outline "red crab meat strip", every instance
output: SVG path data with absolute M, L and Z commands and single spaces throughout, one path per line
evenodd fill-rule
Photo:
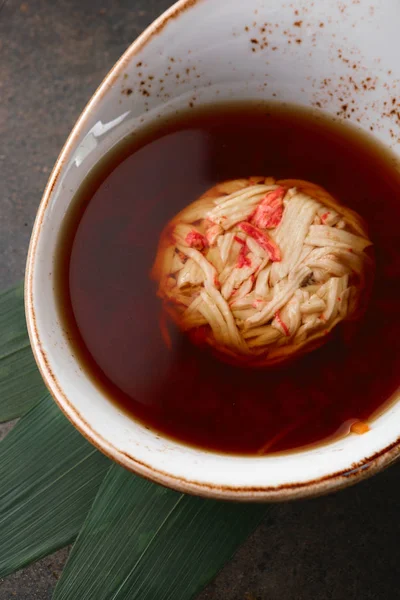
M 192 230 L 187 234 L 185 238 L 185 242 L 191 247 L 196 249 L 200 251 L 204 249 L 207 245 L 207 241 L 204 235 L 194 230 Z
M 289 336 L 290 334 L 289 330 L 287 326 L 281 318 L 279 310 L 275 312 L 275 317 L 277 321 L 282 328 L 286 336 Z
M 249 249 L 247 245 L 245 240 L 244 240 L 238 236 L 234 236 L 234 240 L 238 242 L 242 246 L 239 253 L 238 258 L 237 265 L 235 265 L 239 268 L 246 266 L 250 267 L 251 265 L 251 260 L 247 255 L 249 251 Z
M 277 189 L 267 192 L 258 205 L 251 218 L 250 221 L 256 226 L 263 229 L 267 228 L 269 229 L 277 227 L 282 219 L 283 211 L 283 199 L 286 193 L 285 187 L 278 187 Z
M 241 222 L 238 226 L 242 231 L 254 239 L 268 254 L 272 262 L 279 262 L 281 259 L 281 255 L 279 247 L 276 244 L 266 233 L 261 231 L 257 228 L 251 224 L 247 222 Z
M 234 236 L 234 240 L 236 241 L 243 246 L 246 245 L 246 241 L 238 236 Z
M 245 267 L 243 266 L 251 267 L 251 260 L 247 255 L 247 254 L 249 250 L 247 244 L 246 244 L 241 247 L 241 249 L 238 258 L 237 267 L 240 268 Z

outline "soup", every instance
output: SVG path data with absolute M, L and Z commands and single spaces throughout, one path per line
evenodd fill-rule
M 126 138 L 97 164 L 81 186 L 68 212 L 60 236 L 56 260 L 57 295 L 60 314 L 74 353 L 99 388 L 128 415 L 161 434 L 203 449 L 233 454 L 252 455 L 286 451 L 367 430 L 366 422 L 397 392 L 400 368 L 400 318 L 397 308 L 399 280 L 398 231 L 400 178 L 393 156 L 368 137 L 323 115 L 294 107 L 249 103 L 224 105 L 187 111 Z M 366 220 L 375 250 L 376 272 L 368 307 L 362 319 L 346 327 L 337 327 L 327 343 L 309 354 L 274 369 L 251 369 L 225 363 L 195 344 L 176 327 L 171 330 L 170 348 L 165 342 L 160 325 L 162 306 L 150 274 L 162 230 L 173 216 L 218 182 L 256 174 L 272 175 L 278 179 L 304 179 L 320 185 Z

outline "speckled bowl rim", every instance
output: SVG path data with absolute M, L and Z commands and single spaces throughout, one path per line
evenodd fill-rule
M 53 191 L 64 166 L 71 158 L 72 152 L 91 113 L 128 64 L 139 51 L 172 20 L 203 0 L 180 0 L 161 15 L 133 42 L 109 72 L 88 103 L 73 128 L 53 168 L 40 203 L 34 225 L 28 252 L 25 282 L 25 309 L 29 336 L 34 356 L 43 379 L 50 393 L 64 414 L 88 441 L 111 459 L 125 468 L 147 479 L 181 492 L 217 499 L 240 501 L 283 501 L 300 498 L 313 497 L 344 488 L 371 476 L 394 462 L 400 455 L 400 437 L 388 446 L 346 469 L 317 479 L 274 486 L 250 487 L 235 487 L 214 485 L 174 476 L 169 473 L 157 469 L 116 448 L 93 429 L 75 407 L 72 401 L 66 396 L 53 372 L 43 347 L 37 326 L 33 295 L 33 285 L 36 253 L 40 233 L 46 210 L 52 198 Z

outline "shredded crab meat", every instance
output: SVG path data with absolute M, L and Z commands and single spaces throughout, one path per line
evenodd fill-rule
M 370 240 L 361 237 L 350 232 L 325 225 L 312 225 L 309 229 L 308 235 L 305 242 L 310 245 L 322 247 L 333 245 L 338 248 L 352 249 L 352 251 L 361 252 L 371 244 Z
M 286 193 L 286 189 L 280 186 L 274 190 L 267 192 L 261 200 L 251 218 L 252 224 L 260 228 L 267 229 L 271 229 L 277 227 L 282 219 L 283 209 L 283 199 Z
M 219 249 L 222 262 L 225 265 L 229 257 L 230 252 L 232 244 L 234 240 L 235 235 L 231 232 L 220 236 L 217 242 Z
M 235 192 L 224 198 L 208 213 L 207 218 L 220 225 L 223 229 L 228 230 L 241 221 L 245 220 L 250 217 L 260 202 L 267 192 L 274 190 L 276 186 L 252 185 Z
M 374 264 L 368 249 L 371 245 L 362 219 L 354 212 L 340 204 L 319 186 L 298 180 L 277 181 L 273 178 L 260 176 L 223 182 L 213 187 L 175 217 L 167 226 L 161 236 L 151 276 L 159 283 L 158 294 L 163 301 L 165 312 L 182 330 L 187 331 L 192 342 L 210 346 L 218 355 L 235 362 L 259 367 L 273 365 L 313 348 L 324 342 L 329 332 L 341 321 L 357 318 L 368 292 Z M 164 338 L 170 344 L 165 319 L 161 319 Z
M 178 288 L 182 288 L 186 286 L 197 286 L 202 284 L 204 279 L 202 270 L 199 266 L 194 260 L 190 258 L 186 262 L 183 266 L 178 272 L 176 280 Z
M 223 231 L 222 227 L 220 225 L 210 222 L 210 225 L 206 231 L 205 235 L 206 241 L 209 246 L 213 246 L 217 241 Z
M 282 254 L 282 260 L 271 268 L 270 280 L 272 285 L 287 276 L 289 272 L 293 270 L 299 261 L 302 253 L 305 240 L 312 222 L 318 209 L 318 203 L 304 194 L 300 193 L 292 197 L 285 209 L 282 220 L 275 234 L 275 242 L 279 247 Z
M 255 241 L 262 249 L 266 251 L 269 256 L 271 261 L 276 262 L 281 261 L 281 253 L 279 248 L 275 242 L 271 239 L 269 235 L 253 225 L 247 222 L 241 222 L 239 225 L 239 229 L 242 231 Z

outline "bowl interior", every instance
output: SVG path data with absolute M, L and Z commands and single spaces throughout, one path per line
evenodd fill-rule
M 152 26 L 132 45 L 101 86 L 78 122 L 54 170 L 41 205 L 34 231 L 28 264 L 27 295 L 28 322 L 37 360 L 51 391 L 65 412 L 87 437 L 121 464 L 178 489 L 210 495 L 240 498 L 270 498 L 315 493 L 324 487 L 343 485 L 356 467 L 368 468 L 368 459 L 395 443 L 400 434 L 400 403 L 394 403 L 374 421 L 367 436 L 350 436 L 319 447 L 282 456 L 251 458 L 231 457 L 190 448 L 157 435 L 127 417 L 102 394 L 82 370 L 72 353 L 65 334 L 60 327 L 53 287 L 54 252 L 61 223 L 71 200 L 83 179 L 99 158 L 126 135 L 159 118 L 184 108 L 229 100 L 254 99 L 293 103 L 324 110 L 339 119 L 345 119 L 366 130 L 399 154 L 400 124 L 398 93 L 400 82 L 400 66 L 395 49 L 400 6 L 388 0 L 346 3 L 321 0 L 317 3 L 298 1 L 282 5 L 279 0 L 201 0 L 196 2 L 188 0 L 175 6 Z

